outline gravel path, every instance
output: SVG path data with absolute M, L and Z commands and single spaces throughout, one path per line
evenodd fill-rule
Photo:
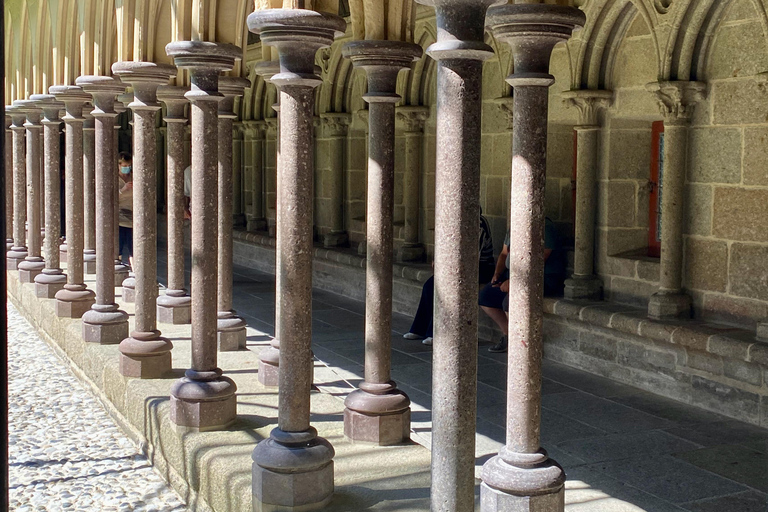
M 117 426 L 100 403 L 53 352 L 26 320 L 9 303 L 8 310 L 9 366 L 10 492 L 11 511 L 104 511 L 181 512 L 187 510 L 176 493 L 169 488 L 131 441 Z

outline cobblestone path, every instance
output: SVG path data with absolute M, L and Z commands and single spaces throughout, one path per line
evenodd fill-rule
M 89 511 L 183 512 L 187 510 L 176 493 L 168 487 L 133 443 L 118 427 L 92 393 L 76 378 L 23 317 L 9 303 L 8 310 L 9 366 L 10 506 L 13 511 Z

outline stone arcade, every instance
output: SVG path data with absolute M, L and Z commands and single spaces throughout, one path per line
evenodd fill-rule
M 216 510 L 348 510 L 357 485 L 411 464 L 429 472 L 431 511 L 500 511 L 562 511 L 566 505 L 566 472 L 542 444 L 542 360 L 556 362 L 756 426 L 768 427 L 768 41 L 768 4 L 763 0 L 248 0 L 208 1 L 6 0 L 6 213 L 9 296 L 113 404 L 171 482 Z M 482 209 L 491 227 L 497 255 L 509 231 L 509 339 L 505 391 L 505 441 L 496 455 L 477 461 L 476 437 L 483 420 L 477 345 L 499 335 L 478 308 L 478 218 Z M 394 315 L 414 313 L 422 284 L 434 272 L 435 293 L 429 438 L 418 436 L 419 413 L 393 348 Z M 343 392 L 316 392 L 335 364 L 316 352 L 323 333 L 313 288 L 365 303 L 363 335 L 335 340 L 364 361 Z M 117 255 L 117 152 L 133 152 L 133 262 L 130 277 Z M 545 218 L 554 223 L 562 251 L 570 256 L 562 297 L 543 297 Z M 275 275 L 275 289 L 239 280 L 237 266 Z M 371 457 L 388 469 L 350 470 L 349 457 Z M 233 457 L 236 473 L 216 473 L 217 458 Z

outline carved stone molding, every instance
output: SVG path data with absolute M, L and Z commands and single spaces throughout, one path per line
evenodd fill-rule
M 267 129 L 267 123 L 263 120 L 247 120 L 242 122 L 243 127 L 246 139 L 251 140 L 255 140 L 263 138 L 265 130 Z
M 405 132 L 410 133 L 423 132 L 426 121 L 429 117 L 429 107 L 423 106 L 418 106 L 404 105 L 396 108 L 396 119 L 404 124 Z
M 566 105 L 576 107 L 579 112 L 579 126 L 599 126 L 599 112 L 603 109 L 610 107 L 613 101 L 613 92 L 608 90 L 594 90 L 581 89 L 566 91 L 562 94 Z
M 272 137 L 276 136 L 277 126 L 277 117 L 269 117 L 264 119 L 264 122 L 266 126 L 266 130 L 268 135 Z
M 686 81 L 661 81 L 647 84 L 646 89 L 656 95 L 659 105 L 661 113 L 666 123 L 680 123 L 690 121 L 694 108 L 697 103 L 705 98 L 707 88 L 706 84 L 702 82 Z
M 330 137 L 346 137 L 348 128 L 351 123 L 352 117 L 350 113 L 336 113 L 328 112 L 320 115 L 321 124 L 324 131 L 325 136 Z

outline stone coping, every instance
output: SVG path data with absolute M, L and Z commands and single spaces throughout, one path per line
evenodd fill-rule
M 645 309 L 603 301 L 587 301 L 556 298 L 544 298 L 544 312 L 570 320 L 582 322 L 632 335 L 640 336 L 653 342 L 674 344 L 728 358 L 736 359 L 768 366 L 768 343 L 757 340 L 754 331 L 727 325 L 712 323 L 694 319 L 661 321 L 649 319 Z

